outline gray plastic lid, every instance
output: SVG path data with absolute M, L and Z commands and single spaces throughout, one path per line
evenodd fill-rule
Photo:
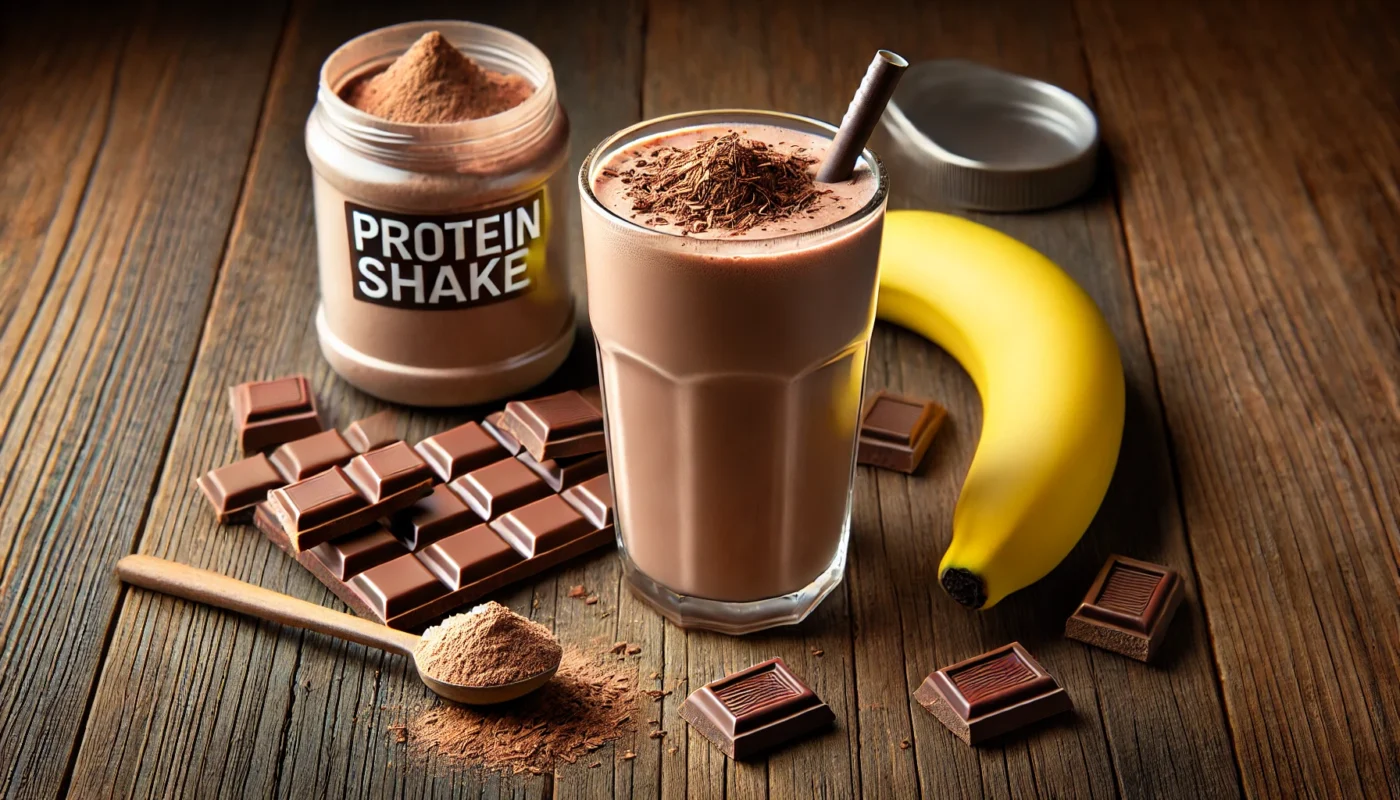
M 893 137 L 931 170 L 938 193 L 950 204 L 964 208 L 994 211 L 1018 211 L 1045 208 L 1064 203 L 1082 194 L 1093 183 L 1099 137 L 1096 117 L 1086 104 L 1066 90 L 1038 80 L 961 60 L 943 60 L 916 64 L 908 69 L 882 119 Z

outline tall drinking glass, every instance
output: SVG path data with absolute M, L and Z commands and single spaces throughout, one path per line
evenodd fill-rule
M 616 168 L 669 144 L 680 146 L 730 132 L 820 158 L 836 129 L 816 120 L 773 112 L 717 110 L 659 118 L 625 129 L 602 142 L 586 159 L 580 174 L 590 317 L 597 343 L 619 545 L 626 574 L 634 591 L 678 625 L 739 633 L 802 621 L 841 580 L 846 560 L 858 419 L 877 290 L 877 265 L 887 193 L 884 169 L 871 151 L 863 152 L 852 182 L 817 186 L 829 191 L 811 214 L 803 213 L 758 230 L 680 235 L 676 225 L 654 227 L 634 212 Z

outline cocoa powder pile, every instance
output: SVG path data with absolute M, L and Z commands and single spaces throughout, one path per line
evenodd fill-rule
M 437 31 L 426 33 L 407 51 L 382 72 L 353 82 L 342 91 L 342 99 L 362 111 L 394 122 L 424 124 L 452 123 L 492 116 L 520 105 L 534 93 L 534 86 L 524 77 L 485 69 L 457 49 Z
M 420 755 L 445 757 L 454 761 L 501 771 L 543 773 L 559 763 L 572 763 L 630 730 L 637 703 L 634 675 L 629 671 L 617 671 L 572 648 L 564 650 L 558 673 L 544 688 L 519 700 L 498 706 L 474 708 L 444 702 L 422 713 L 407 725 L 406 732 L 410 746 Z
M 553 668 L 560 660 L 562 649 L 548 628 L 525 618 L 494 601 L 476 607 L 466 613 L 455 615 L 426 630 L 415 650 L 416 662 L 429 677 L 448 683 L 478 687 L 498 686 L 527 679 Z
M 761 142 L 744 139 L 736 132 L 703 140 L 688 148 L 660 147 L 647 158 L 636 158 L 627 169 L 606 175 L 619 178 L 627 185 L 634 212 L 657 215 L 646 220 L 649 225 L 679 224 L 687 234 L 719 228 L 738 234 L 758 226 L 789 218 L 812 208 L 829 191 L 817 188 L 811 169 L 816 160 L 799 152 L 782 153 Z

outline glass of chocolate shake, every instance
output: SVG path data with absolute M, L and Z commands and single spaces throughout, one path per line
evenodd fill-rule
M 877 289 L 877 265 L 887 193 L 884 169 L 871 151 L 863 151 L 850 181 L 817 184 L 814 172 L 836 129 L 812 119 L 772 112 L 720 110 L 658 118 L 621 131 L 600 144 L 585 161 L 580 176 L 590 312 L 598 350 L 621 557 L 633 589 L 677 625 L 740 633 L 801 621 L 840 582 L 846 559 L 858 418 Z

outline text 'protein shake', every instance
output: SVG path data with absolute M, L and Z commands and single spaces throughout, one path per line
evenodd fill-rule
M 849 182 L 815 184 L 810 175 L 831 142 L 832 128 L 806 118 L 763 112 L 715 111 L 659 119 L 625 130 L 598 146 L 580 173 L 591 320 L 598 344 L 618 529 L 624 563 L 634 589 L 677 623 L 740 633 L 800 620 L 839 582 L 845 563 L 857 427 L 868 346 L 874 320 L 878 261 L 886 191 L 879 161 L 866 150 Z

